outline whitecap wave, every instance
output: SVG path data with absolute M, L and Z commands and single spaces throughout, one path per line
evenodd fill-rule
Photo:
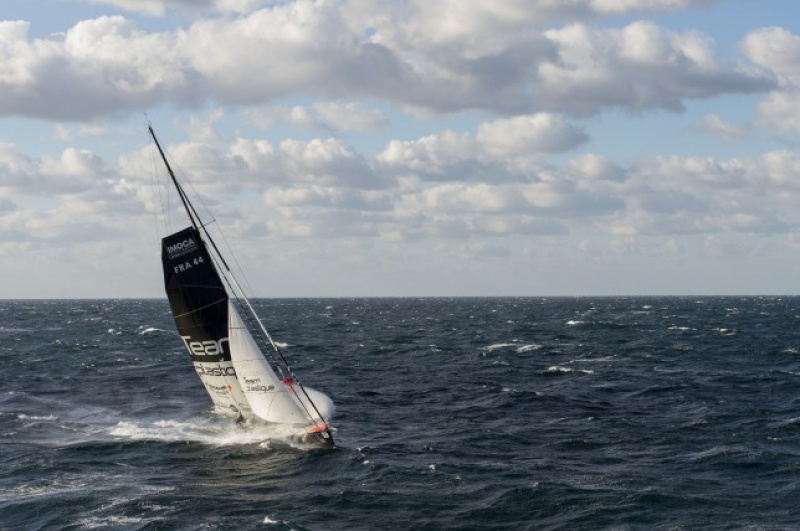
M 534 343 L 526 344 L 522 344 L 518 342 L 509 342 L 507 343 L 498 343 L 487 346 L 484 350 L 487 352 L 492 352 L 498 350 L 514 350 L 519 353 L 540 349 L 542 346 Z
M 580 369 L 574 369 L 570 367 L 558 366 L 552 366 L 547 369 L 549 373 L 550 372 L 572 373 L 576 372 L 589 375 L 594 374 L 594 370 Z
M 173 334 L 176 332 L 173 330 L 167 330 L 154 327 L 148 327 L 140 326 L 137 331 L 139 335 L 144 335 L 159 332 L 169 333 Z

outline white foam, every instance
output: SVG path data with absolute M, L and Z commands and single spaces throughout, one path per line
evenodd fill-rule
M 590 374 L 588 375 L 595 374 L 593 370 L 580 369 L 576 371 L 575 369 L 569 367 L 557 366 L 552 366 L 548 368 L 548 372 L 557 372 L 568 373 L 577 372 L 585 374 Z
M 79 521 L 81 527 L 88 529 L 108 529 L 111 527 L 127 526 L 136 527 L 145 521 L 141 518 L 137 517 L 115 516 L 109 516 L 105 517 L 90 517 L 84 518 Z
M 18 501 L 21 499 L 36 498 L 44 496 L 50 496 L 56 493 L 62 493 L 80 491 L 87 487 L 87 483 L 80 481 L 81 482 L 64 483 L 63 480 L 56 480 L 50 483 L 39 485 L 28 485 L 24 484 L 15 486 L 7 489 L 0 489 L 0 502 L 12 501 Z
M 509 342 L 505 343 L 498 343 L 490 345 L 484 349 L 488 352 L 505 349 L 513 349 L 519 353 L 526 352 L 532 350 L 537 350 L 541 348 L 541 345 L 535 344 L 534 343 L 528 344 L 522 344 L 519 342 Z
M 152 333 L 159 332 L 174 333 L 174 331 L 166 330 L 153 327 L 149 327 L 145 328 L 140 326 L 139 331 L 138 330 L 139 335 L 151 334 Z
M 17 417 L 19 420 L 30 421 L 53 421 L 58 420 L 58 417 L 53 415 L 43 416 L 39 416 L 22 414 L 18 414 Z
M 527 344 L 521 346 L 517 348 L 517 352 L 521 353 L 533 350 L 537 350 L 541 348 L 541 345 L 535 344 Z
M 289 426 L 258 424 L 239 426 L 231 419 L 203 419 L 183 421 L 166 419 L 148 423 L 131 421 L 121 421 L 107 430 L 108 435 L 117 438 L 137 441 L 196 442 L 217 446 L 251 445 L 256 444 L 265 449 L 271 449 L 271 443 L 277 440 L 295 447 L 302 448 L 293 439 L 298 433 L 296 428 Z
M 508 348 L 517 347 L 517 345 L 513 343 L 496 343 L 498 344 L 493 344 L 489 346 L 484 349 L 490 352 L 496 350 Z

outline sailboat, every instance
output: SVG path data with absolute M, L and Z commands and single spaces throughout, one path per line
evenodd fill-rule
M 327 447 L 335 445 L 328 420 L 334 412 L 333 401 L 323 393 L 301 384 L 282 351 L 265 327 L 199 216 L 172 169 L 150 123 L 148 129 L 190 221 L 190 226 L 162 238 L 162 261 L 166 292 L 177 329 L 195 369 L 211 398 L 215 412 L 235 417 L 239 424 L 264 422 L 288 428 L 293 438 Z

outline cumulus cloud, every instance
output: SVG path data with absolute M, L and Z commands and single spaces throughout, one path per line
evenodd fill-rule
M 296 128 L 314 131 L 332 132 L 334 130 L 322 120 L 314 113 L 313 108 L 303 106 L 285 107 L 276 106 L 265 109 L 259 109 L 251 110 L 246 113 L 247 120 L 261 128 L 268 128 L 277 125 L 288 125 Z
M 623 181 L 626 177 L 626 172 L 624 168 L 605 157 L 601 155 L 593 154 L 587 154 L 570 160 L 566 165 L 566 171 L 570 174 L 579 176 L 592 181 Z
M 702 2 L 528 2 L 505 0 L 488 4 L 461 2 L 401 2 L 395 5 L 369 0 L 342 2 L 307 0 L 263 4 L 259 2 L 219 2 L 202 5 L 243 11 L 239 17 L 205 16 L 192 21 L 185 29 L 151 33 L 119 15 L 81 21 L 57 37 L 29 39 L 27 22 L 0 22 L 0 114 L 79 121 L 138 110 L 168 102 L 192 108 L 214 102 L 225 105 L 254 106 L 300 92 L 335 101 L 366 95 L 418 113 L 450 113 L 468 109 L 483 109 L 502 114 L 529 114 L 542 110 L 583 116 L 618 107 L 640 112 L 652 109 L 682 110 L 685 100 L 725 94 L 764 91 L 772 87 L 770 76 L 715 57 L 713 42 L 700 32 L 670 32 L 650 22 L 634 22 L 621 29 L 596 28 L 579 23 L 551 29 L 541 23 L 557 12 L 585 15 L 629 10 L 679 8 Z M 376 113 L 329 104 L 314 108 L 315 118 L 332 126 L 362 130 L 382 121 Z M 792 69 L 759 51 L 771 36 L 754 34 L 744 48 L 749 56 L 792 78 Z M 165 4 L 144 2 L 141 9 L 158 12 Z M 132 3 L 121 0 L 116 5 L 134 7 Z
M 313 131 L 332 133 L 340 131 L 368 131 L 382 128 L 389 124 L 389 120 L 377 109 L 368 109 L 357 103 L 353 102 L 347 103 L 327 101 L 315 103 L 309 106 L 297 106 L 289 107 L 275 106 L 250 110 L 245 113 L 248 120 L 262 128 L 266 128 L 278 125 L 285 125 Z
M 795 91 L 773 93 L 758 104 L 759 120 L 760 124 L 769 129 L 781 132 L 789 132 L 796 135 L 800 134 L 800 96 L 800 92 Z
M 36 159 L 22 153 L 15 147 L 9 144 L 1 144 L 0 149 L 0 189 L 9 195 L 46 196 L 54 194 L 79 194 L 87 191 L 96 186 L 98 181 L 107 177 L 109 171 L 102 159 L 89 151 L 72 148 L 65 149 L 57 158 L 46 156 Z
M 797 105 L 800 100 L 800 37 L 783 28 L 777 27 L 769 27 L 756 30 L 747 35 L 740 44 L 741 48 L 750 60 L 772 74 L 778 82 L 779 87 L 758 105 L 759 117 L 759 124 L 778 133 L 790 133 L 796 138 L 800 131 L 800 112 Z
M 597 154 L 579 154 L 557 166 L 536 156 L 551 149 L 536 139 L 548 137 L 547 131 L 571 131 L 562 147 L 578 146 L 581 138 L 557 115 L 527 117 L 520 136 L 498 146 L 484 137 L 516 123 L 505 119 L 483 123 L 475 135 L 451 132 L 412 141 L 390 141 L 384 151 L 370 158 L 338 139 L 288 140 L 274 145 L 266 140 L 238 137 L 232 141 L 192 142 L 167 146 L 174 165 L 192 181 L 190 187 L 227 220 L 254 234 L 270 234 L 274 237 L 359 236 L 396 241 L 436 237 L 459 238 L 524 235 L 558 235 L 589 230 L 611 236 L 714 234 L 719 233 L 788 233 L 800 220 L 793 207 L 800 198 L 800 160 L 791 151 L 776 151 L 754 159 L 667 156 L 648 158 L 623 166 Z M 150 187 L 152 153 L 130 153 L 112 164 L 87 150 L 65 149 L 58 158 L 26 156 L 8 144 L 0 146 L 0 217 L 4 241 L 15 241 L 26 231 L 81 239 L 91 225 L 104 225 L 111 231 L 130 230 L 119 218 L 145 219 L 160 206 Z M 44 219 L 50 228 L 45 228 L 24 205 L 44 191 L 53 207 Z M 263 208 L 248 213 L 253 197 L 262 197 Z M 251 198 L 249 207 L 235 201 L 242 192 Z M 506 163 L 517 158 L 527 159 L 527 165 Z
M 684 110 L 684 99 L 709 97 L 729 93 L 745 93 L 764 92 L 773 87 L 769 77 L 754 73 L 733 63 L 716 60 L 710 38 L 696 32 L 674 33 L 665 30 L 650 22 L 635 22 L 621 29 L 595 29 L 582 24 L 574 24 L 561 29 L 546 31 L 547 37 L 556 44 L 559 51 L 558 60 L 542 63 L 539 68 L 539 80 L 536 100 L 545 108 L 555 108 L 577 115 L 591 115 L 606 107 L 618 107 L 638 112 L 657 108 L 675 111 Z
M 741 47 L 750 60 L 773 73 L 783 86 L 800 87 L 800 37 L 783 28 L 777 27 L 760 28 L 748 34 L 742 42 Z
M 127 232 L 124 227 L 131 222 L 125 220 L 127 216 L 140 216 L 146 212 L 143 205 L 129 189 L 125 189 L 124 180 L 118 180 L 112 168 L 98 155 L 86 150 L 65 149 L 58 158 L 46 156 L 35 158 L 21 154 L 12 146 L 3 144 L 0 148 L 0 208 L 0 242 L 27 242 L 32 244 L 56 240 L 66 244 L 80 242 L 102 242 L 113 236 Z
M 736 142 L 744 140 L 748 134 L 747 128 L 739 124 L 734 124 L 726 121 L 716 114 L 708 113 L 702 117 L 700 121 L 693 126 L 698 130 L 717 136 L 725 141 Z
M 29 24 L 25 22 L 0 22 L 0 98 L 0 115 L 27 116 L 57 120 L 88 120 L 98 116 L 125 112 L 133 108 L 145 108 L 173 97 L 191 101 L 187 72 L 179 66 L 181 59 L 174 54 L 170 36 L 158 34 L 147 34 L 137 29 L 133 23 L 117 15 L 80 22 L 67 31 L 63 37 L 28 41 Z
M 497 157 L 526 155 L 564 153 L 588 141 L 589 137 L 578 127 L 569 123 L 561 116 L 541 113 L 534 115 L 527 115 L 485 123 L 478 128 L 476 139 L 481 146 L 490 154 Z
M 795 206 L 800 197 L 800 159 L 790 151 L 773 152 L 757 158 L 653 157 L 623 166 L 597 154 L 579 154 L 558 165 L 535 159 L 527 167 L 505 166 L 505 179 L 460 179 L 462 167 L 486 167 L 492 160 L 492 144 L 484 146 L 476 135 L 452 134 L 452 138 L 421 139 L 406 146 L 396 141 L 378 156 L 366 156 L 339 140 L 286 141 L 275 145 L 263 139 L 236 138 L 231 142 L 168 145 L 168 153 L 206 203 L 210 201 L 219 220 L 240 235 L 284 241 L 360 238 L 392 244 L 434 239 L 470 241 L 463 245 L 482 247 L 484 237 L 498 238 L 496 251 L 501 253 L 506 238 L 551 237 L 590 233 L 606 243 L 586 241 L 578 247 L 590 254 L 678 252 L 674 237 L 734 234 L 789 234 L 800 222 Z M 148 232 L 153 210 L 160 207 L 149 183 L 151 154 L 131 153 L 112 163 L 84 150 L 66 149 L 58 159 L 26 157 L 7 144 L 0 153 L 0 242 L 38 244 L 55 239 L 78 242 L 99 242 L 130 238 L 133 232 Z M 413 166 L 422 155 L 440 162 L 435 180 Z M 503 159 L 527 154 L 528 141 L 504 145 Z M 391 160 L 417 176 L 379 177 Z M 48 191 L 46 212 L 25 206 L 37 198 L 43 182 Z M 655 236 L 673 240 L 643 245 L 638 238 Z M 246 192 L 247 204 L 235 202 L 238 194 Z
M 357 103 L 319 102 L 313 105 L 314 111 L 327 123 L 331 124 L 334 129 L 349 131 L 367 131 L 381 128 L 387 126 L 389 123 L 388 119 L 377 109 L 366 109 Z
M 544 155 L 568 152 L 589 140 L 582 128 L 569 123 L 561 116 L 550 114 L 535 114 L 481 123 L 475 135 L 449 131 L 412 141 L 392 141 L 377 157 L 378 162 L 384 170 L 400 175 L 413 175 L 425 180 L 440 181 L 452 180 L 469 181 L 475 180 L 496 181 L 524 179 L 531 177 L 519 172 L 520 168 L 531 167 L 531 162 Z

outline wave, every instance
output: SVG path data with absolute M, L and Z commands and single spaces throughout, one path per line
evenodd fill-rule
M 546 370 L 549 372 L 571 373 L 576 372 L 591 375 L 595 373 L 593 370 L 583 369 L 574 369 L 570 367 L 559 366 L 551 366 Z
M 169 330 L 153 327 L 148 327 L 140 326 L 137 331 L 139 335 L 144 335 L 154 333 L 163 332 L 161 333 L 177 334 L 176 330 Z M 108 331 L 111 333 L 111 330 Z
M 498 350 L 513 350 L 519 353 L 521 353 L 540 349 L 542 346 L 534 343 L 526 344 L 522 344 L 513 342 L 511 343 L 500 343 L 489 345 L 483 349 L 487 352 L 492 352 Z

